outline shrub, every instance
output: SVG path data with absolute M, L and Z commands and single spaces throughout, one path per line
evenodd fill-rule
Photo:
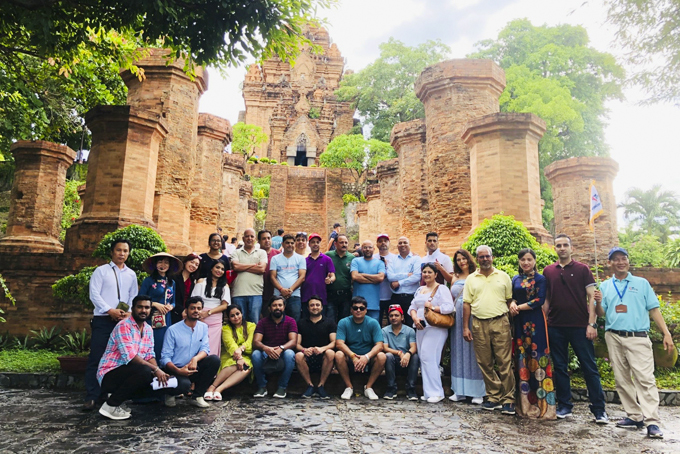
M 680 343 L 680 301 L 673 302 L 671 301 L 664 301 L 660 294 L 658 296 L 660 307 L 660 311 L 669 330 L 672 336 L 674 343 Z M 649 337 L 654 342 L 663 342 L 663 336 L 656 324 L 652 321 L 650 325 Z
M 633 239 L 631 242 L 624 242 L 620 245 L 628 250 L 630 262 L 631 266 L 643 266 L 662 267 L 667 265 L 667 261 L 663 245 L 656 236 L 646 234 L 642 234 Z
M 270 162 L 270 160 L 268 158 L 264 157 L 262 158 L 260 158 L 259 161 L 260 163 L 269 164 Z
M 0 371 L 6 372 L 27 373 L 58 373 L 61 369 L 57 358 L 61 354 L 47 350 L 37 350 L 13 349 L 9 350 L 0 351 Z
M 91 338 L 86 329 L 83 329 L 82 332 L 75 332 L 60 336 L 60 339 L 65 350 L 69 352 L 79 355 L 83 354 L 89 351 L 90 346 Z
M 359 198 L 358 198 L 353 194 L 349 194 L 350 193 L 342 195 L 342 198 L 344 205 L 347 205 L 348 203 L 359 202 Z
M 56 350 L 61 341 L 60 332 L 61 334 L 61 328 L 54 326 L 49 329 L 45 327 L 37 331 L 35 330 L 29 330 L 33 335 L 33 348 L 39 349 Z
M 84 181 L 70 180 L 66 181 L 61 224 L 60 241 L 64 242 L 66 231 L 80 215 L 81 200 L 77 190 L 79 186 L 85 183 Z
M 269 163 L 273 165 L 279 164 L 278 163 L 278 161 L 277 160 L 272 158 L 272 159 L 269 160 Z
M 284 166 L 288 166 L 289 164 L 286 162 L 281 162 L 280 165 Z

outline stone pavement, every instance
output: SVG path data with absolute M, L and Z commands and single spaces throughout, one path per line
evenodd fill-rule
M 476 406 L 446 401 L 438 404 L 405 401 L 402 397 L 392 402 L 383 400 L 372 402 L 360 396 L 346 402 L 337 398 L 328 401 L 306 400 L 294 395 L 286 399 L 238 397 L 215 404 L 210 409 L 198 410 L 180 399 L 176 408 L 166 408 L 159 404 L 131 405 L 133 417 L 124 421 L 111 421 L 94 412 L 88 414 L 79 412 L 80 393 L 39 390 L 0 390 L 0 453 L 111 453 L 115 452 L 130 453 L 176 452 L 183 453 L 383 453 L 436 453 L 451 452 L 474 453 L 675 453 L 680 452 L 680 409 L 676 407 L 660 407 L 665 440 L 648 440 L 645 431 L 630 431 L 609 426 L 595 426 L 586 404 L 578 403 L 574 409 L 574 417 L 564 421 L 530 421 L 485 411 Z M 623 416 L 621 406 L 612 404 L 607 407 L 612 420 Z

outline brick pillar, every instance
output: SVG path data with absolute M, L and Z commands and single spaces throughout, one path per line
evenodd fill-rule
M 341 231 L 346 233 L 346 222 L 343 216 L 344 203 L 342 199 L 343 193 L 343 169 L 335 169 L 325 168 L 326 181 L 325 194 L 326 224 L 326 228 L 325 232 L 318 232 L 324 239 L 321 243 L 321 249 L 323 252 L 327 251 L 328 239 L 325 235 L 329 235 L 333 228 L 333 226 L 336 222 L 342 224 Z
M 149 55 L 135 64 L 144 70 L 144 79 L 141 81 L 127 70 L 121 74 L 128 88 L 128 104 L 135 107 L 151 110 L 160 114 L 167 121 L 168 133 L 164 139 L 159 150 L 153 217 L 159 233 L 165 241 L 170 253 L 181 255 L 191 252 L 189 237 L 192 190 L 190 190 L 195 170 L 195 153 L 197 141 L 198 111 L 199 98 L 207 88 L 209 78 L 200 66 L 195 68 L 196 75 L 193 80 L 183 71 L 184 59 L 178 59 L 169 64 L 166 58 L 170 51 L 162 49 L 147 49 Z
M 595 232 L 597 240 L 597 251 L 599 264 L 606 267 L 607 253 L 610 248 L 618 245 L 618 239 L 616 203 L 613 190 L 613 181 L 618 171 L 618 164 L 613 159 L 606 157 L 575 157 L 554 162 L 545 168 L 545 175 L 552 186 L 556 234 L 565 233 L 571 238 L 574 251 L 574 259 L 594 266 L 594 251 L 593 232 L 589 229 L 590 199 L 590 185 L 593 180 L 602 202 L 604 213 L 595 222 Z
M 408 122 L 399 123 L 394 126 L 391 133 L 391 143 L 398 155 L 399 163 L 399 183 L 401 194 L 401 203 L 399 204 L 401 211 L 399 222 L 401 235 L 410 238 L 412 250 L 420 255 L 425 254 L 424 239 L 425 234 L 432 229 L 430 225 L 428 194 L 428 178 L 426 164 L 426 130 L 424 120 L 419 119 Z
M 367 201 L 362 203 L 358 203 L 356 207 L 356 213 L 357 221 L 359 225 L 359 244 L 365 240 L 370 239 L 370 237 L 374 236 L 374 233 L 369 230 L 368 219 L 368 205 Z M 353 253 L 353 245 L 350 241 L 349 250 Z
M 14 156 L 16 168 L 10 199 L 6 236 L 0 240 L 0 252 L 63 252 L 63 247 L 59 240 L 67 169 L 74 161 L 76 154 L 73 150 L 66 146 L 44 141 L 19 141 L 11 145 L 10 150 Z
M 399 184 L 399 177 L 400 165 L 398 157 L 393 159 L 380 162 L 377 167 L 377 176 L 379 181 L 380 191 L 380 222 L 379 226 L 383 228 L 381 233 L 387 233 L 391 239 L 391 251 L 397 253 L 397 239 L 402 235 L 400 227 L 400 217 L 402 209 L 402 196 Z
M 253 191 L 252 186 L 252 182 L 250 181 L 241 180 L 239 188 L 238 209 L 238 216 L 237 233 L 241 235 L 246 228 L 252 228 L 253 224 L 253 219 L 249 220 L 251 208 L 249 203 L 252 199 Z M 255 205 L 255 212 L 257 209 Z
M 461 138 L 467 122 L 475 118 L 499 111 L 498 99 L 505 86 L 505 76 L 503 70 L 491 60 L 474 60 L 461 59 L 446 61 L 426 68 L 415 82 L 415 91 L 425 108 L 427 133 L 427 161 L 429 206 L 432 226 L 440 234 L 440 247 L 444 252 L 451 253 L 461 244 L 472 226 L 469 150 Z
M 239 207 L 239 192 L 245 166 L 245 159 L 243 155 L 237 154 L 224 154 L 222 165 L 222 182 L 220 194 L 219 213 L 218 226 L 222 228 L 222 233 L 232 237 L 236 236 L 238 227 Z M 199 245 L 207 246 L 208 242 L 208 235 L 202 240 L 199 237 Z
M 545 122 L 534 114 L 526 113 L 495 113 L 470 121 L 462 137 L 463 141 L 470 147 L 470 157 L 472 224 L 472 229 L 476 228 L 483 220 L 501 212 L 507 215 L 512 215 L 526 226 L 539 242 L 552 244 L 552 237 L 542 224 L 542 205 L 540 189 L 540 176 L 538 152 L 538 143 L 545 131 Z
M 366 203 L 367 213 L 362 223 L 366 226 L 365 230 L 360 224 L 360 241 L 370 240 L 375 244 L 378 234 L 383 232 L 384 226 L 381 222 L 381 197 L 380 184 L 369 184 L 366 189 Z
M 230 143 L 232 136 L 231 126 L 229 121 L 213 115 L 201 113 L 198 120 L 198 135 L 196 151 L 196 170 L 192 185 L 190 233 L 190 243 L 193 251 L 203 250 L 209 234 L 215 232 L 218 224 L 221 193 L 215 189 L 222 180 L 222 163 L 225 147 Z
M 164 120 L 157 113 L 126 106 L 99 106 L 86 113 L 86 123 L 92 134 L 92 144 L 88 162 L 88 170 L 85 195 L 82 201 L 83 213 L 67 232 L 65 246 L 67 251 L 75 253 L 90 253 L 106 233 L 131 224 L 155 227 L 153 220 L 153 207 L 159 145 L 167 132 Z
M 289 167 L 285 166 L 270 166 L 271 179 L 268 204 L 266 222 L 266 226 L 273 232 L 281 227 L 285 229 L 286 215 L 286 209 L 288 173 Z M 290 233 L 293 231 L 288 231 L 285 233 Z

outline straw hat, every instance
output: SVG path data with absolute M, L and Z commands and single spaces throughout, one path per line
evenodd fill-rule
M 170 267 L 167 274 L 175 274 L 182 270 L 183 266 L 182 262 L 176 257 L 170 254 L 163 252 L 154 255 L 148 258 L 143 262 L 142 266 L 143 270 L 150 274 L 156 269 L 156 262 L 161 258 L 168 258 L 170 261 Z

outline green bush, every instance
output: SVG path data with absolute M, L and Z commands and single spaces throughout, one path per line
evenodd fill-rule
M 65 187 L 65 191 L 61 224 L 60 241 L 64 242 L 66 231 L 80 215 L 81 201 L 77 190 L 79 186 L 85 183 L 85 181 L 67 180 Z
M 271 175 L 268 175 L 264 177 L 259 177 L 251 178 L 251 180 L 253 191 L 253 197 L 258 200 L 262 198 L 268 198 L 269 196 L 271 181 Z
M 667 266 L 667 261 L 665 247 L 656 236 L 645 234 L 634 237 L 630 242 L 623 241 L 620 245 L 628 250 L 630 263 L 633 266 L 643 267 L 647 266 L 656 267 L 662 267 Z
M 35 350 L 14 349 L 0 351 L 0 371 L 4 372 L 25 373 L 57 373 L 61 370 L 57 357 L 62 355 L 62 353 L 46 350 Z
M 269 163 L 273 165 L 279 164 L 278 163 L 278 161 L 277 160 L 272 158 L 272 159 L 269 160 Z
M 33 336 L 33 347 L 37 349 L 56 350 L 62 345 L 62 340 L 60 335 L 61 331 L 61 328 L 54 326 L 49 329 L 45 327 L 39 330 L 30 330 L 30 332 Z
M 474 255 L 478 246 L 486 245 L 492 248 L 494 257 L 494 266 L 513 276 L 517 274 L 518 262 L 517 253 L 524 248 L 532 248 L 536 253 L 539 272 L 548 265 L 555 262 L 558 258 L 552 246 L 539 244 L 524 225 L 512 216 L 499 215 L 495 215 L 490 219 L 485 219 L 462 246 Z
M 680 343 L 680 301 L 673 302 L 664 300 L 661 295 L 657 295 L 660 305 L 660 311 L 676 345 Z M 654 342 L 662 342 L 664 337 L 653 320 L 650 325 L 649 337 Z
M 288 166 L 289 164 L 286 162 L 281 162 L 280 165 L 284 166 Z
M 268 158 L 264 157 L 262 158 L 260 158 L 259 161 L 261 163 L 267 164 L 271 162 L 270 161 Z
M 342 199 L 345 206 L 346 205 L 349 203 L 355 202 L 359 202 L 359 198 L 354 195 L 355 194 L 348 194 L 350 193 L 342 195 Z
M 86 329 L 83 329 L 82 332 L 75 332 L 60 336 L 61 342 L 65 351 L 73 353 L 77 355 L 82 355 L 89 352 L 91 338 Z

